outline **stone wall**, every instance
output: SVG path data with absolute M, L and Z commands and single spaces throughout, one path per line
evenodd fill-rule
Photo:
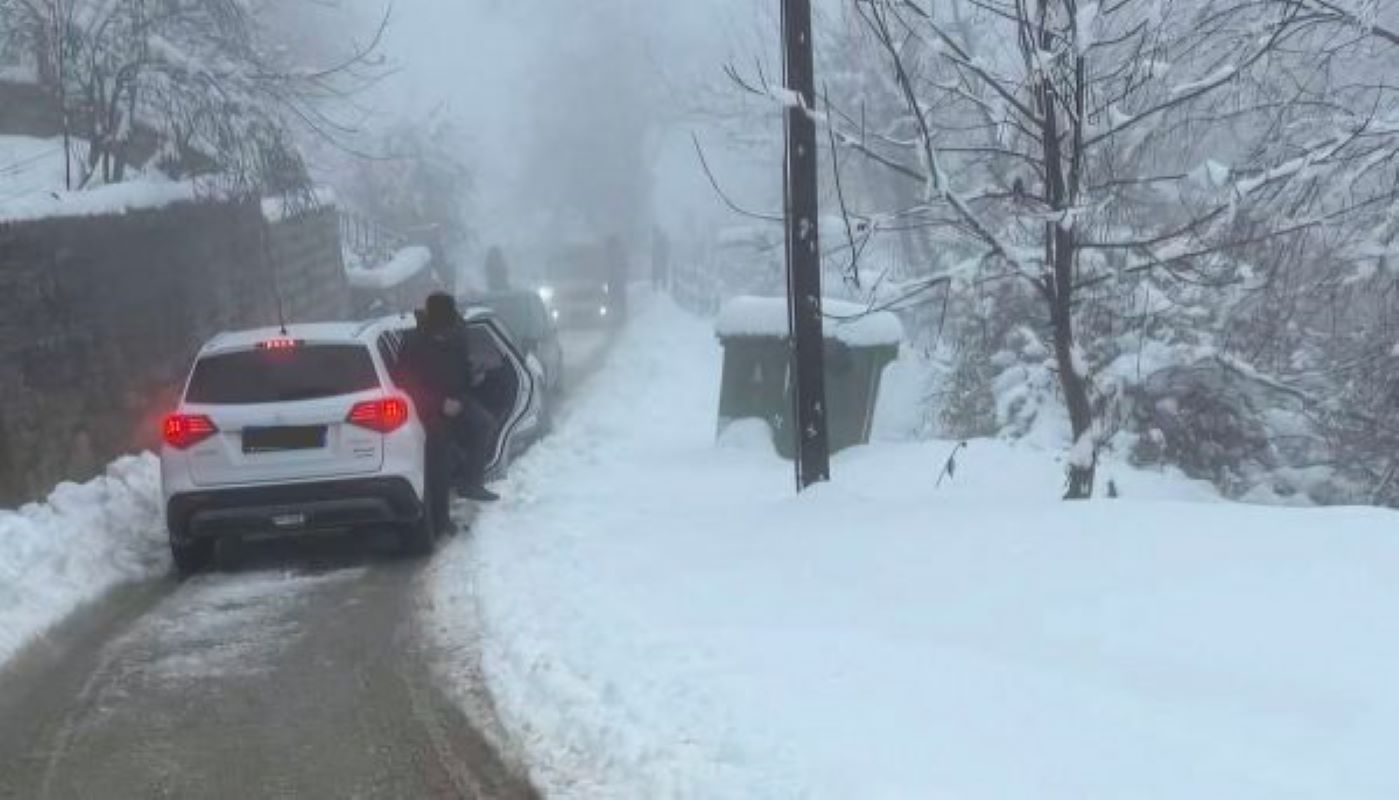
M 116 216 L 0 223 L 0 388 L 0 507 L 38 498 L 62 480 L 84 480 L 98 474 L 113 457 L 156 445 L 159 420 L 177 398 L 194 353 L 207 338 L 221 330 L 276 324 L 278 317 L 278 286 L 290 322 L 344 318 L 350 312 L 334 210 L 327 209 L 268 225 L 258 202 L 188 203 Z

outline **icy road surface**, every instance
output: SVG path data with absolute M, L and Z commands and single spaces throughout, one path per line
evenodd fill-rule
M 79 621 L 61 658 L 42 665 L 42 676 L 20 674 L 0 692 L 0 796 L 20 798 L 114 797 L 527 797 L 531 795 L 460 712 L 434 692 L 423 671 L 409 611 L 418 564 L 403 560 L 320 572 L 263 571 L 199 577 L 175 588 L 167 584 L 123 590 L 95 614 L 105 619 Z

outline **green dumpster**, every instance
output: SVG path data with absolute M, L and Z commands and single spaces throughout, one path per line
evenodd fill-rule
M 763 418 L 771 428 L 777 450 L 785 458 L 795 458 L 795 441 L 792 422 L 793 408 L 789 377 L 790 359 L 787 302 L 785 298 L 738 297 L 723 304 L 715 328 L 724 350 L 718 429 L 720 434 L 736 419 Z M 883 368 L 897 358 L 903 333 L 898 317 L 887 311 L 867 313 L 865 306 L 825 299 L 825 357 L 827 418 L 831 452 L 869 442 Z

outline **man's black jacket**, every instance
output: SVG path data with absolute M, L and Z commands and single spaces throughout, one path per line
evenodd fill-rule
M 444 405 L 449 398 L 464 403 L 472 387 L 472 367 L 468 333 L 464 324 L 458 323 L 441 330 L 425 330 L 421 325 L 405 336 L 401 358 L 403 381 L 424 423 L 430 426 L 440 424 L 446 420 Z

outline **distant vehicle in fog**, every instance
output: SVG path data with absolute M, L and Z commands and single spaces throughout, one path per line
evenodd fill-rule
M 626 267 L 624 253 L 615 245 L 600 244 L 575 246 L 564 249 L 548 261 L 544 280 L 538 291 L 555 322 L 564 327 L 585 327 L 619 324 L 625 316 Z

